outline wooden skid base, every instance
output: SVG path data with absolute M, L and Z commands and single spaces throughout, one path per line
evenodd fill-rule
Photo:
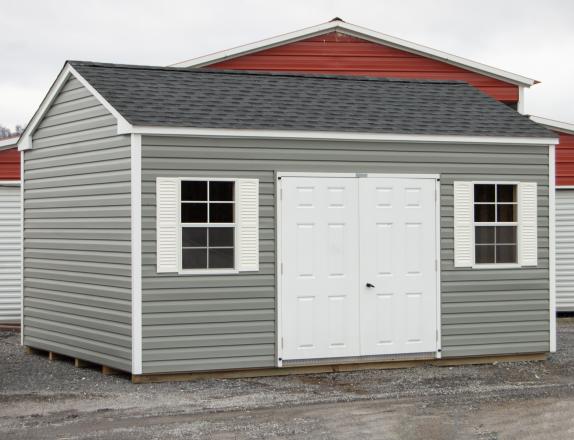
M 127 374 L 126 372 L 119 370 L 103 365 L 91 362 L 81 359 L 72 357 L 58 353 L 34 348 L 29 346 L 25 346 L 24 349 L 27 354 L 35 354 L 44 356 L 48 356 L 49 361 L 68 361 L 72 362 L 76 368 L 91 368 L 100 369 L 103 375 L 123 375 Z
M 364 363 L 329 365 L 321 365 L 294 367 L 258 369 L 232 370 L 190 373 L 174 373 L 131 375 L 132 382 L 137 384 L 176 381 L 189 381 L 207 379 L 220 379 L 243 378 L 270 376 L 277 376 L 326 373 L 346 372 L 375 369 L 397 369 L 417 367 L 425 365 L 444 366 L 452 366 L 500 363 L 504 362 L 541 361 L 547 358 L 547 353 L 536 353 L 534 354 L 525 354 L 493 356 L 436 359 L 428 360 L 395 361 Z

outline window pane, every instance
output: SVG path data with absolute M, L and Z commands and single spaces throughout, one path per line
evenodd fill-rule
M 475 261 L 477 264 L 494 263 L 495 261 L 494 257 L 495 251 L 495 245 L 475 245 Z
M 497 226 L 496 229 L 496 244 L 517 244 L 517 227 L 513 226 Z
M 207 269 L 207 249 L 182 249 L 182 269 Z
M 207 223 L 207 203 L 181 203 L 181 223 Z
M 516 245 L 496 245 L 496 263 L 517 263 L 517 249 Z
M 503 204 L 501 205 L 497 205 L 497 222 L 516 222 L 516 205 L 512 204 L 507 205 Z
M 495 239 L 495 227 L 491 226 L 476 226 L 475 229 L 475 242 L 478 244 L 494 244 L 495 242 L 494 237 Z
M 183 247 L 207 247 L 207 228 L 182 228 L 182 241 Z
M 495 202 L 495 185 L 491 184 L 478 184 L 474 186 L 474 198 L 475 202 Z
M 234 247 L 234 228 L 209 228 L 209 247 Z
M 233 212 L 234 214 L 233 204 L 229 203 L 210 203 L 210 222 L 219 223 L 233 223 L 234 219 Z
M 234 201 L 234 182 L 210 181 L 210 200 L 215 201 Z
M 516 185 L 497 185 L 497 202 L 516 202 Z
M 209 249 L 209 268 L 234 268 L 234 248 L 229 248 L 221 249 L 220 247 L 215 249 Z
M 207 201 L 207 181 L 181 181 L 181 201 Z
M 484 205 L 475 205 L 474 209 L 475 221 L 478 222 L 495 222 L 495 204 L 486 204 Z

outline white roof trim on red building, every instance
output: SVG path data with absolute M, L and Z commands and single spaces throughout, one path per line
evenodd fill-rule
M 565 133 L 574 135 L 574 124 L 541 117 L 531 115 L 530 118 L 532 121 L 542 125 L 552 130 Z
M 421 45 L 358 26 L 336 19 L 335 20 L 315 26 L 284 34 L 260 41 L 173 64 L 169 67 L 201 67 L 278 46 L 335 31 L 366 40 L 437 60 L 504 81 L 521 86 L 530 87 L 539 81 L 516 74 Z
M 16 147 L 19 139 L 19 136 L 12 136 L 12 137 L 0 139 L 0 150 L 3 150 L 11 148 Z

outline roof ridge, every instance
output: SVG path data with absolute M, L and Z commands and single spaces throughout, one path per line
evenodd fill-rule
M 375 77 L 359 75 L 316 74 L 311 73 L 299 72 L 267 71 L 241 70 L 233 70 L 206 68 L 201 67 L 197 68 L 185 68 L 143 65 L 121 64 L 96 62 L 90 61 L 69 60 L 66 62 L 73 66 L 77 65 L 107 68 L 112 68 L 140 70 L 154 70 L 187 73 L 199 73 L 225 75 L 244 75 L 259 76 L 282 77 L 295 77 L 323 79 L 354 81 L 378 81 L 385 82 L 435 84 L 452 84 L 456 85 L 469 84 L 461 80 L 447 80 L 383 77 Z

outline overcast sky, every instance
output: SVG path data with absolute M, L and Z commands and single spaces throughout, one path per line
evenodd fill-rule
M 68 59 L 153 65 L 165 65 L 322 23 L 338 16 L 349 22 L 542 81 L 529 90 L 526 96 L 527 113 L 574 123 L 574 1 L 570 0 L 322 0 L 114 0 L 0 0 L 0 125 L 11 127 L 28 122 L 64 63 Z

